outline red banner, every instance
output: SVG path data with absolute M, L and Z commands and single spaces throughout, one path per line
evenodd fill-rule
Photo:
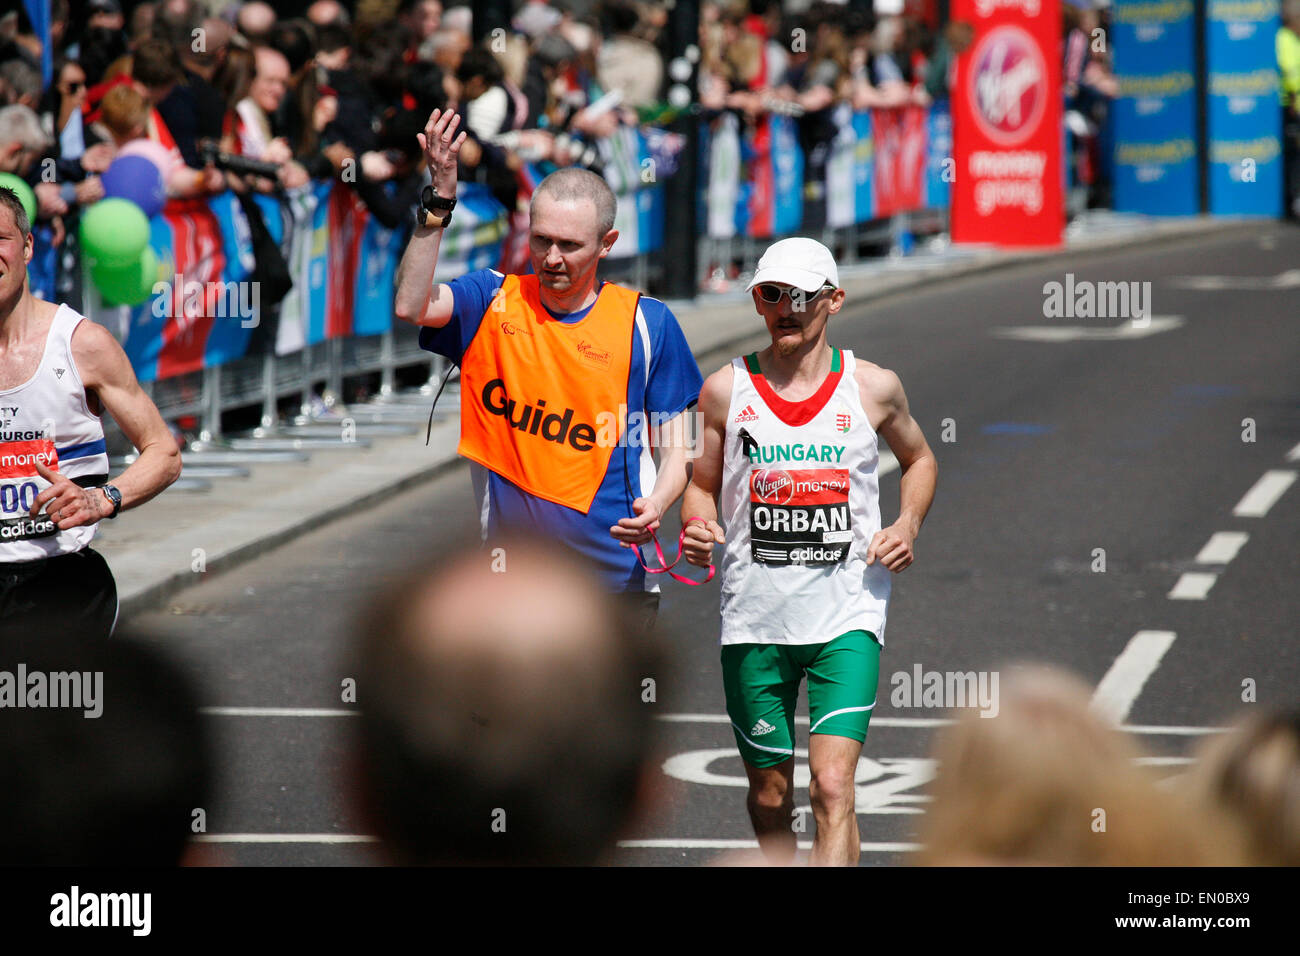
M 927 109 L 918 105 L 895 109 L 876 109 L 871 111 L 872 136 L 876 163 L 874 181 L 874 216 L 882 219 L 897 212 L 921 209 L 924 205 L 923 191 L 927 141 Z
M 360 246 L 369 212 L 354 191 L 340 184 L 335 185 L 329 196 L 328 216 L 329 232 L 329 255 L 326 333 L 327 338 L 350 336 L 353 331 L 354 298 Z
M 952 193 L 951 234 L 955 242 L 993 243 L 1002 246 L 1060 246 L 1064 224 L 1062 147 L 1061 20 L 1059 0 L 952 0 L 952 18 L 973 24 L 976 39 L 958 61 L 952 108 L 956 167 Z
M 204 368 L 204 354 L 216 313 L 216 298 L 220 293 L 226 260 L 220 224 L 205 200 L 198 199 L 169 201 L 162 213 L 172 232 L 171 252 L 174 256 L 173 274 L 168 280 L 174 291 L 163 303 L 170 306 L 162 333 L 162 344 L 158 353 L 156 377 L 160 379 Z M 157 308 L 159 300 L 154 299 L 151 308 Z

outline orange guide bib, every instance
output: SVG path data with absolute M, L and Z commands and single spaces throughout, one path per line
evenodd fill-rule
M 573 324 L 554 319 L 540 302 L 537 276 L 505 276 L 461 362 L 461 435 L 457 453 L 480 464 L 534 496 L 587 513 L 607 471 L 612 453 L 624 434 L 634 323 L 640 293 L 605 282 L 587 316 Z

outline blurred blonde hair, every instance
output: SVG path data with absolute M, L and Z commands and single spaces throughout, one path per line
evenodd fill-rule
M 922 865 L 987 864 L 1148 866 L 1225 864 L 1230 853 L 1210 845 L 1198 820 L 1176 797 L 1157 787 L 1151 775 L 1135 762 L 1142 755 L 1130 740 L 1090 710 L 1090 689 L 1074 676 L 1056 669 L 1038 666 L 1003 671 L 998 716 L 986 719 L 970 709 L 937 737 L 935 753 L 939 766 L 931 805 L 922 826 L 924 848 L 917 858 Z M 1104 829 L 1093 830 L 1103 818 L 1096 811 L 1104 811 Z
M 1272 866 L 1300 866 L 1300 711 L 1255 714 L 1239 722 L 1230 732 L 1209 740 L 1198 750 L 1198 759 L 1187 779 L 1189 796 L 1204 808 L 1224 814 L 1242 834 L 1248 863 Z

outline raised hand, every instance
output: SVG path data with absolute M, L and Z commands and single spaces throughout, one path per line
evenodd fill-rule
M 468 134 L 463 131 L 457 134 L 461 116 L 453 110 L 434 109 L 424 130 L 417 137 L 430 173 L 434 190 L 440 197 L 449 198 L 455 197 L 457 177 L 457 155 Z

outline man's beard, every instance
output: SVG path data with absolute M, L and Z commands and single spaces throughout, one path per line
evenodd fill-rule
M 789 357 L 795 354 L 803 345 L 802 336 L 797 341 L 790 336 L 780 336 L 773 343 L 774 350 L 782 357 Z

